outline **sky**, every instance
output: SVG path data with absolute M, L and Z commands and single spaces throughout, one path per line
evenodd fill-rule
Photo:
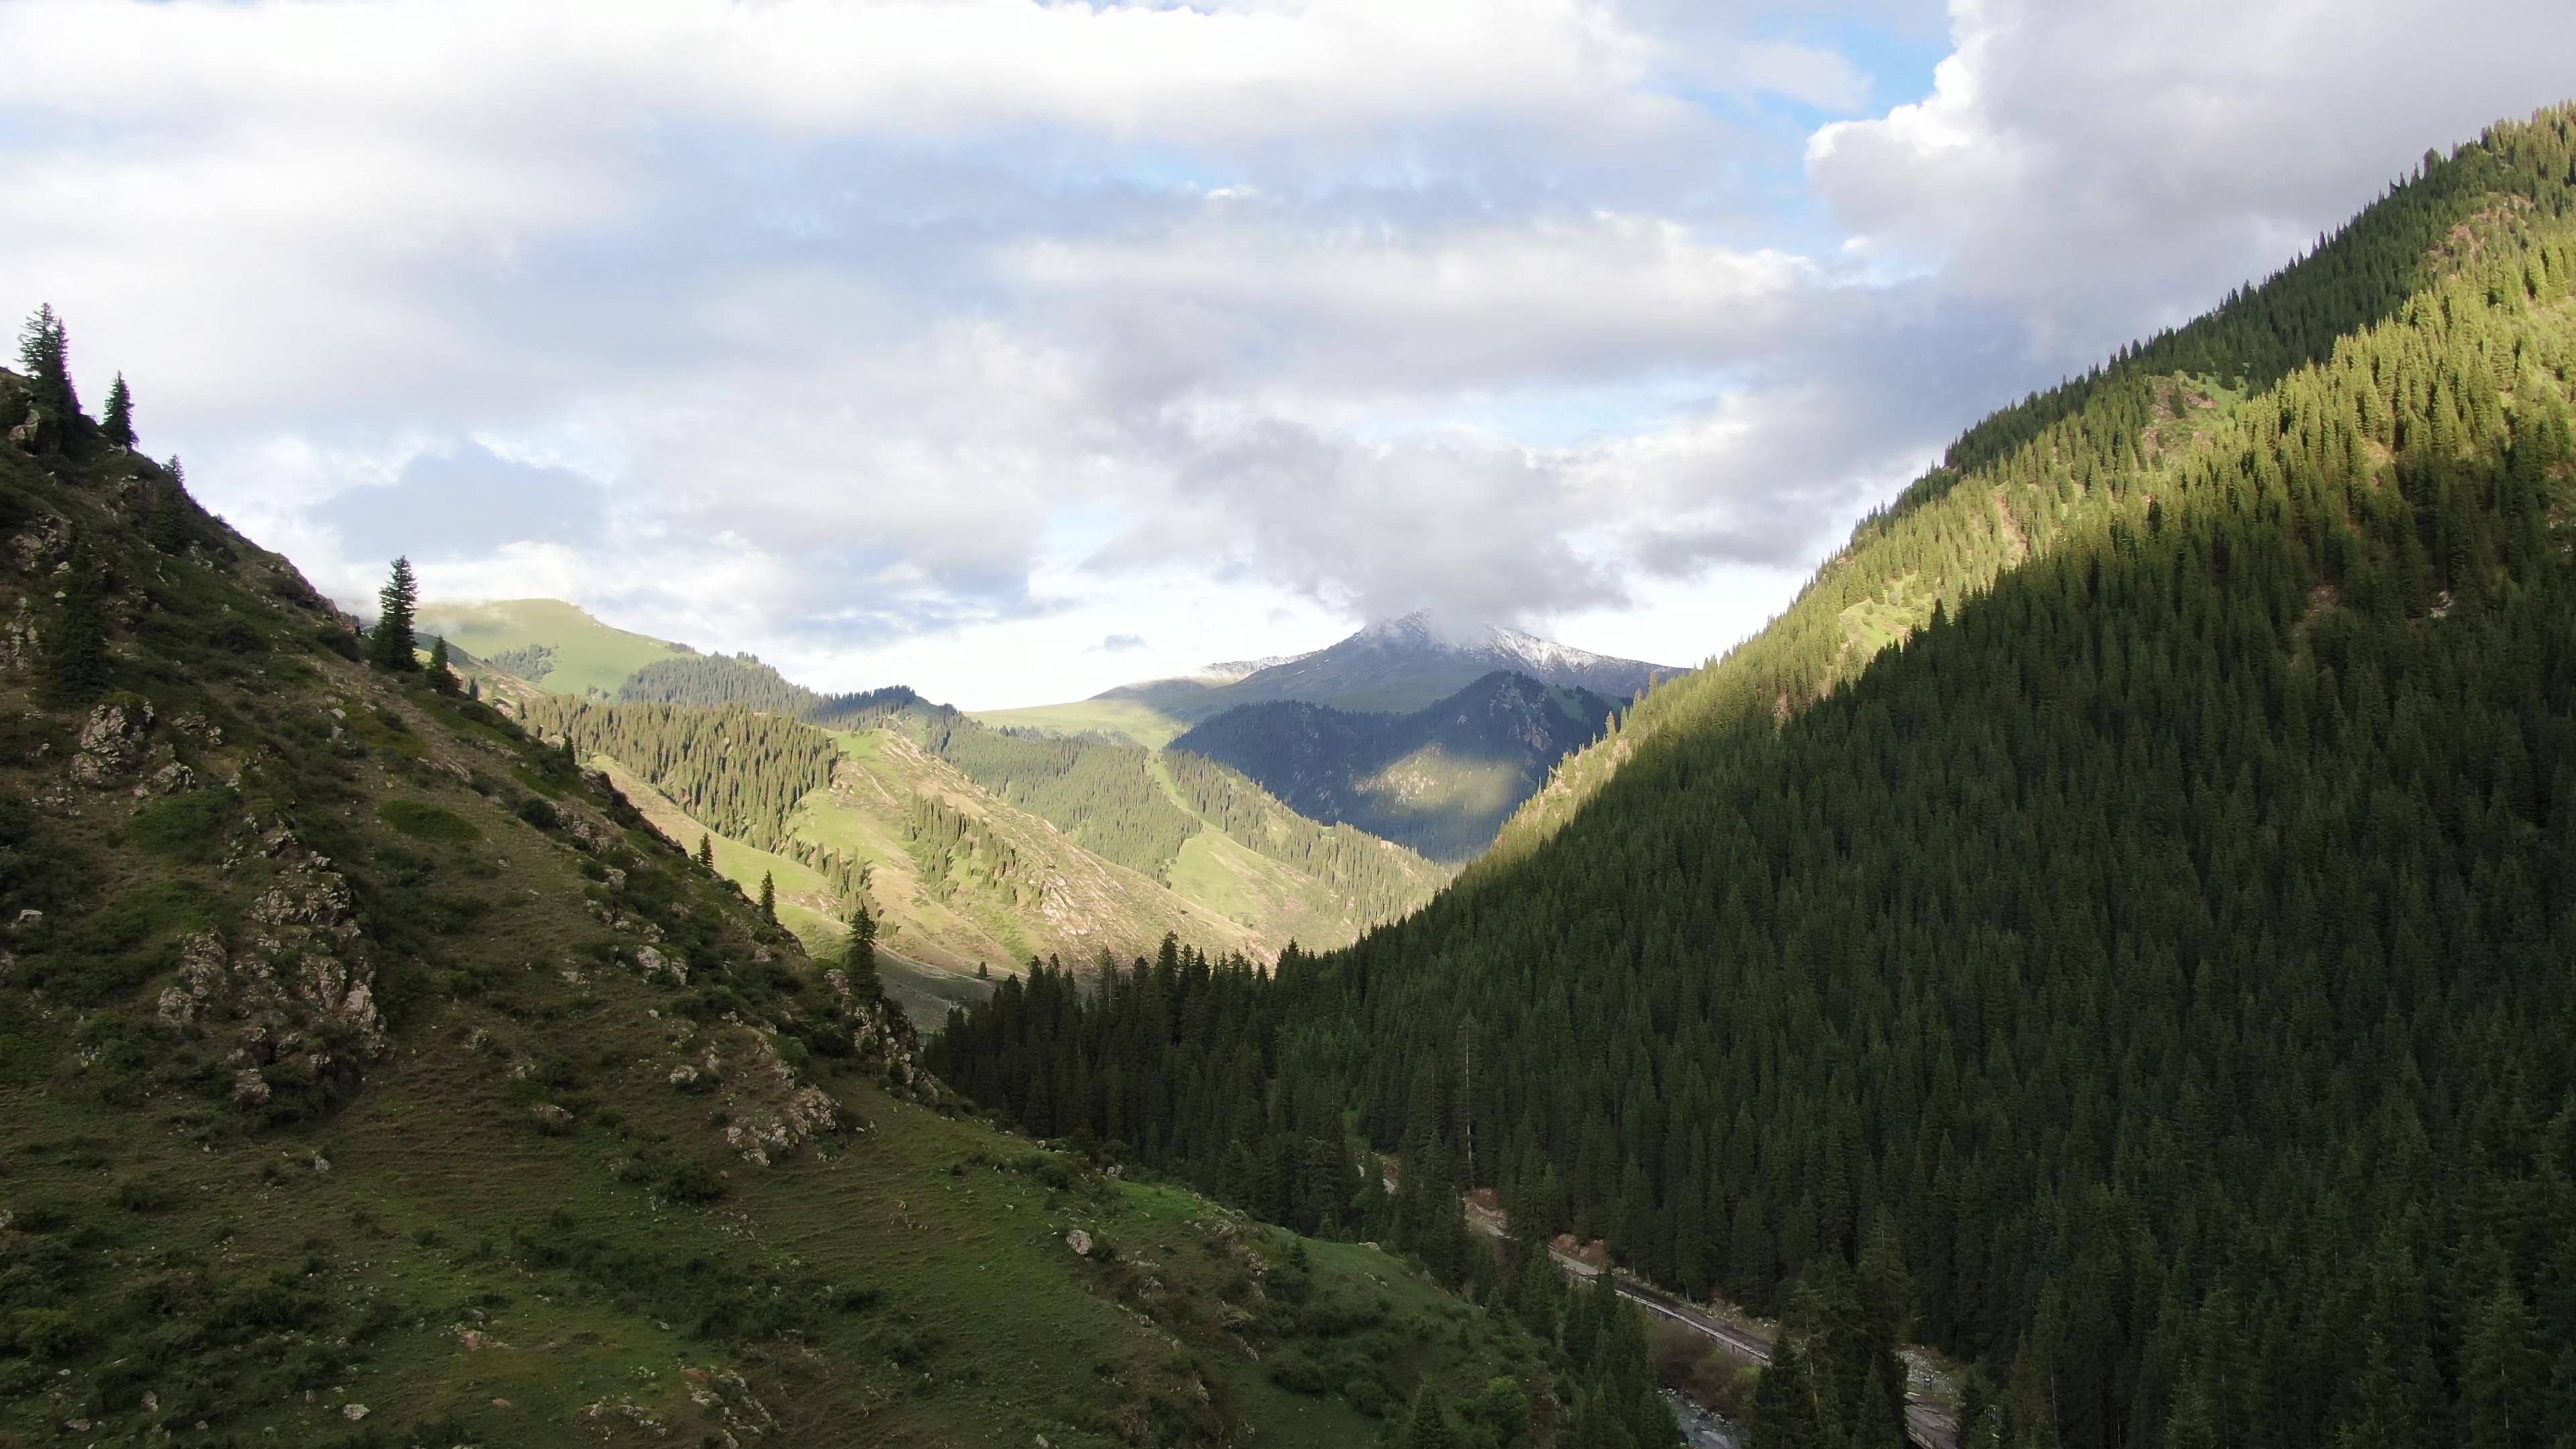
M 1840 0 L 1137 0 L 738 0 L 8 0 L 0 5 L 0 309 L 61 311 L 85 398 L 128 376 L 146 449 L 182 458 L 199 498 L 345 601 L 369 599 L 395 553 L 413 558 L 430 599 L 568 597 L 622 628 L 765 658 L 818 689 L 902 683 L 974 709 L 1064 700 L 1206 662 L 1310 649 L 1388 614 L 1510 624 L 1605 654 L 1695 665 L 1750 633 L 1966 423 L 2289 262 L 2438 147 L 2576 93 L 2576 6 L 2557 0 Z

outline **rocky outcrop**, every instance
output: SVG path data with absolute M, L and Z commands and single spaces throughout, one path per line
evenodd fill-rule
M 98 705 L 91 710 L 77 739 L 77 752 L 70 764 L 70 773 L 78 782 L 97 787 L 110 786 L 136 773 L 145 758 L 154 714 L 150 703 L 127 696 Z
M 185 941 L 177 980 L 157 999 L 156 1020 L 165 1031 L 183 1039 L 230 1040 L 231 1098 L 244 1109 L 298 1110 L 344 1094 L 388 1045 L 375 1000 L 375 970 L 365 947 L 350 886 L 324 857 L 306 851 L 290 832 L 276 829 L 260 842 L 276 862 L 276 878 L 250 907 L 251 933 L 233 946 L 211 931 Z

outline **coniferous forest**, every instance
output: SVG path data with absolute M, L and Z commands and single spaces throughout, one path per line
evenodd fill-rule
M 2576 1434 L 2576 677 L 2576 111 L 2558 109 L 2438 157 L 2309 257 L 2198 322 L 1969 430 L 1938 469 L 1862 529 L 1778 627 L 1646 703 L 1519 835 L 1418 916 L 1276 970 L 1139 971 L 1089 992 L 1045 976 L 953 1021 L 937 1052 L 947 1079 L 1041 1132 L 1093 1134 L 1267 1213 L 1318 1224 L 1342 1185 L 1312 1167 L 1345 1127 L 1438 1189 L 1496 1186 L 1520 1235 L 1595 1234 L 1644 1277 L 1788 1316 L 1790 1331 L 1750 1426 L 1760 1447 L 1896 1443 L 1883 1346 L 1901 1331 L 1974 1364 L 1962 1442 L 1983 1446 L 2566 1445 Z M 1437 1263 L 1444 1227 L 1396 1234 Z

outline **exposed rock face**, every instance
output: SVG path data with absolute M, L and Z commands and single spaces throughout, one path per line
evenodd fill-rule
M 101 703 L 91 711 L 78 738 L 76 754 L 69 767 L 74 779 L 93 786 L 107 786 L 133 773 L 142 762 L 153 717 L 151 705 L 135 698 Z
M 178 980 L 158 998 L 156 1016 L 164 1030 L 189 1039 L 231 1031 L 232 1100 L 246 1109 L 268 1108 L 283 1093 L 327 1096 L 383 1054 L 387 1043 L 374 998 L 375 971 L 363 941 L 350 887 L 325 858 L 306 851 L 291 834 L 279 829 L 262 838 L 263 851 L 278 858 L 277 879 L 254 903 L 249 914 L 258 930 L 232 948 L 210 931 L 184 942 Z

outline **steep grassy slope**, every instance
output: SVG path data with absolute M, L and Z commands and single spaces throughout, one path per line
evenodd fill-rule
M 485 707 L 356 665 L 350 627 L 289 568 L 201 513 L 169 477 L 0 375 L 0 416 L 29 421 L 0 451 L 0 1172 L 0 1444 L 108 1443 L 1065 1445 L 1354 1442 L 1426 1376 L 1465 1404 L 1497 1373 L 1529 1380 L 1545 1434 L 1560 1420 L 1551 1362 L 1509 1325 L 1432 1290 L 1383 1254 L 1298 1239 L 940 1112 L 944 1092 L 913 1066 L 909 1032 L 658 835 L 607 786 Z
M 632 674 L 650 665 L 689 657 L 686 647 L 607 626 L 576 606 L 556 599 L 535 599 L 425 604 L 419 614 L 421 636 L 441 635 L 487 664 L 553 692 L 615 697 Z
M 1619 768 L 1550 803 L 1570 817 L 1479 867 L 1420 915 L 1313 963 L 1228 983 L 1271 1078 L 1120 1125 L 1204 1171 L 1208 1130 L 1267 1100 L 1353 1102 L 1370 1138 L 1497 1183 L 1516 1223 L 1605 1235 L 1621 1260 L 1657 1279 L 1784 1313 L 1783 1354 L 1756 1401 L 1757 1445 L 1844 1443 L 1896 1384 L 1848 1346 L 1910 1319 L 1929 1341 L 1981 1364 L 1961 1417 L 1971 1446 L 2554 1444 L 2576 1437 L 2576 895 L 2576 107 L 2493 130 L 2365 214 L 2313 260 L 2088 381 L 1972 429 L 1945 472 L 1870 525 L 1778 627 L 1639 716 Z M 1066 1030 L 1003 1037 L 1000 997 L 939 1049 L 959 1082 L 1000 1083 L 1072 1042 L 1118 1038 L 1110 1003 L 1070 1002 Z M 1203 1078 L 1225 1055 L 1153 1038 L 1091 1072 Z M 1055 1121 L 1111 1103 L 1047 1101 Z
M 1467 860 L 1486 847 L 1506 818 L 1541 786 L 1562 757 L 1600 737 L 1614 711 L 1611 701 L 1585 690 L 1544 685 L 1519 674 L 1498 671 L 1413 714 L 1369 713 L 1287 701 L 1240 705 L 1195 726 L 1170 747 L 1231 765 L 1313 819 L 1351 825 L 1443 860 Z

